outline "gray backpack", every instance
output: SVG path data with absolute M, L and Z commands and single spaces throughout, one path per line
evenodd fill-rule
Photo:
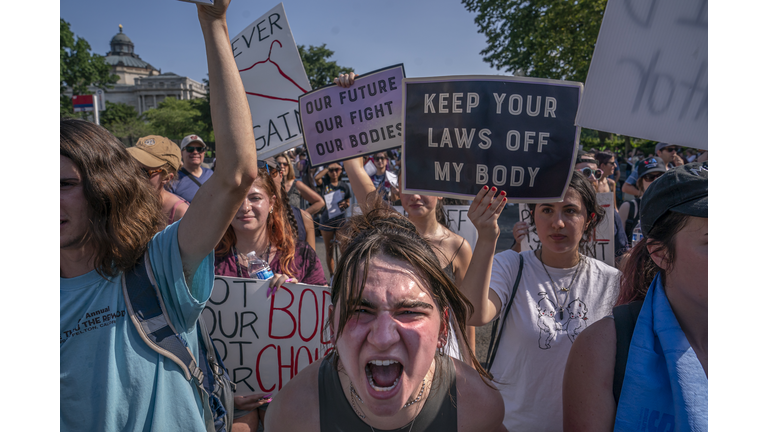
M 203 402 L 207 432 L 227 432 L 231 430 L 234 416 L 234 393 L 236 386 L 231 382 L 221 359 L 211 340 L 203 320 L 198 319 L 198 334 L 199 356 L 208 360 L 198 368 L 193 353 L 175 330 L 168 315 L 161 295 L 156 285 L 147 252 L 143 257 L 134 268 L 123 274 L 122 283 L 127 312 L 140 336 L 150 348 L 176 363 L 188 381 L 192 380 Z

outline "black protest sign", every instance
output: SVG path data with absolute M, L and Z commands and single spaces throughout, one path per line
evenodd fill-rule
M 357 157 L 402 146 L 402 81 L 404 77 L 403 65 L 396 65 L 355 77 L 355 82 L 349 89 L 333 84 L 299 96 L 299 109 L 305 145 L 311 166 L 316 166 Z
M 481 76 L 462 77 L 418 78 L 404 79 L 404 168 L 403 185 L 406 193 L 422 193 L 465 199 L 474 197 L 485 184 L 505 191 L 510 202 L 541 202 L 562 200 L 574 165 L 580 130 L 574 123 L 583 87 L 581 83 L 531 78 Z

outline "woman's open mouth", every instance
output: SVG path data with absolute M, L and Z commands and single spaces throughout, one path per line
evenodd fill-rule
M 372 391 L 372 396 L 378 398 L 386 398 L 394 394 L 400 382 L 403 371 L 403 366 L 398 362 L 394 360 L 372 360 L 366 364 L 365 370 L 369 386 Z

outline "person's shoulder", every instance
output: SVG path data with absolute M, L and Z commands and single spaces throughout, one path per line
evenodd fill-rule
M 613 379 L 613 373 L 615 365 L 617 334 L 614 320 L 612 316 L 607 316 L 588 326 L 575 338 L 568 359 L 569 366 L 575 363 L 581 368 L 589 371 L 593 378 L 599 378 L 594 375 L 600 375 L 601 381 Z
M 318 382 L 318 376 L 322 360 L 318 360 L 303 369 L 282 388 L 270 404 L 265 421 L 265 430 L 274 431 L 295 431 L 299 430 L 311 432 L 320 430 Z
M 477 371 L 462 361 L 452 358 L 456 373 L 456 385 L 458 413 L 458 431 L 495 431 L 503 421 L 504 417 L 504 401 L 498 389 L 491 383 L 485 381 Z

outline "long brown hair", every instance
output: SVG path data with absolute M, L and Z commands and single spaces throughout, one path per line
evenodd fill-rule
M 443 272 L 438 259 L 430 244 L 420 235 L 413 223 L 386 204 L 378 194 L 367 197 L 369 212 L 351 217 L 342 227 L 339 234 L 341 255 L 332 280 L 331 293 L 331 302 L 340 315 L 339 326 L 334 329 L 336 338 L 340 337 L 344 330 L 345 324 L 351 319 L 361 302 L 371 260 L 377 256 L 386 256 L 401 260 L 411 265 L 421 279 L 424 285 L 428 287 L 440 311 L 450 308 L 454 316 L 455 330 L 461 334 L 457 339 L 461 345 L 467 343 L 466 320 L 474 311 L 472 304 L 459 290 L 455 283 Z M 468 346 L 466 351 L 475 369 L 488 381 L 493 379 L 484 369 Z M 325 323 L 326 330 L 333 326 L 333 319 L 331 315 Z M 447 328 L 448 324 L 443 314 L 443 323 Z
M 275 196 L 273 207 L 267 218 L 266 227 L 269 241 L 280 251 L 280 268 L 273 271 L 285 274 L 291 277 L 295 276 L 294 260 L 295 256 L 295 240 L 290 227 L 285 218 L 285 211 L 282 200 L 271 177 L 266 168 L 259 168 L 258 176 L 254 183 L 259 187 L 264 189 L 269 197 Z M 221 240 L 215 249 L 215 255 L 220 256 L 225 256 L 230 253 L 237 240 L 234 230 L 230 224 Z
M 113 277 L 133 267 L 144 253 L 152 237 L 165 226 L 166 217 L 163 213 L 159 196 L 148 182 L 138 163 L 126 150 L 119 140 L 102 127 L 86 121 L 75 119 L 60 119 L 60 155 L 70 159 L 83 177 L 83 191 L 87 202 L 90 227 L 84 240 L 95 248 L 94 263 L 96 271 L 104 277 Z
M 294 169 L 293 164 L 290 157 L 288 156 L 286 152 L 283 152 L 275 156 L 275 161 L 277 164 L 277 158 L 282 157 L 285 159 L 288 164 L 287 171 L 286 175 L 284 176 L 284 180 L 289 181 L 293 180 L 296 178 Z
M 670 265 L 674 265 L 676 255 L 675 242 L 675 236 L 688 223 L 690 216 L 675 212 L 668 212 L 658 220 L 649 233 L 648 237 L 644 238 L 631 249 L 630 255 L 623 260 L 621 266 L 622 273 L 620 285 L 620 290 L 616 305 L 620 305 L 644 299 L 648 288 L 657 274 L 661 273 L 662 282 L 665 282 L 666 272 L 655 263 L 648 252 L 648 245 L 654 250 L 660 249 L 664 251 L 664 258 Z

